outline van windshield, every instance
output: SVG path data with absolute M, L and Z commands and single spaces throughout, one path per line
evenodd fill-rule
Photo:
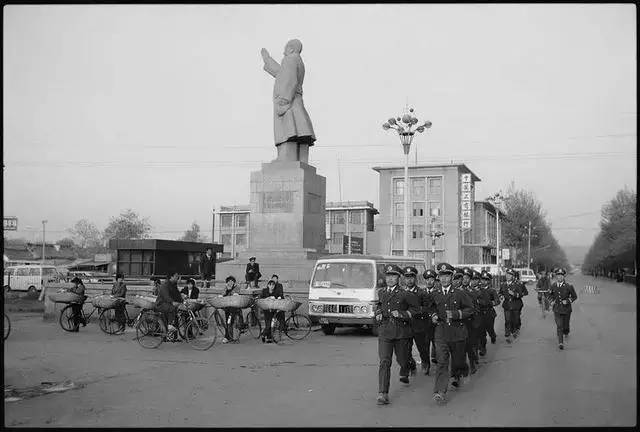
M 315 288 L 338 288 L 361 289 L 371 289 L 375 287 L 374 271 L 374 267 L 372 263 L 343 262 L 320 263 L 316 267 L 311 286 Z

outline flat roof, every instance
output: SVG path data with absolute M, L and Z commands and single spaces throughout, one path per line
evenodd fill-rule
M 489 201 L 483 200 L 485 201 L 475 201 L 476 204 L 481 204 L 485 206 L 485 207 L 489 207 L 489 209 L 494 211 L 495 214 L 496 207 L 494 204 Z M 500 214 L 505 215 L 506 215 L 506 212 L 499 208 L 497 208 Z
M 407 257 L 400 256 L 374 255 L 345 254 L 332 254 L 322 256 L 317 259 L 358 259 L 381 260 L 392 260 L 397 261 L 416 260 L 424 262 L 423 258 Z
M 109 249 L 152 250 L 176 251 L 193 252 L 205 252 L 206 248 L 211 247 L 213 252 L 223 252 L 223 245 L 215 243 L 188 242 L 184 241 L 157 239 L 135 239 L 131 240 L 115 239 L 111 239 L 109 242 Z
M 464 164 L 457 164 L 433 164 L 413 165 L 409 165 L 409 171 L 418 169 L 433 168 L 443 168 L 456 167 L 460 169 L 465 173 L 471 173 L 473 182 L 482 180 L 474 173 Z M 404 165 L 399 166 L 395 165 L 393 166 L 381 166 L 373 167 L 372 169 L 377 172 L 395 170 L 404 170 Z

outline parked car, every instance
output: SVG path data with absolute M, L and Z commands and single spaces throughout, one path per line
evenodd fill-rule
M 532 282 L 536 282 L 537 279 L 535 274 L 533 270 L 528 268 L 515 268 L 514 270 L 518 271 L 520 274 L 520 281 L 526 284 Z

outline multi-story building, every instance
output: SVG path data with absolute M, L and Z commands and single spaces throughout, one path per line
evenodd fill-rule
M 362 250 L 365 255 L 368 250 L 368 233 L 374 231 L 374 215 L 378 214 L 378 210 L 374 208 L 373 204 L 367 201 L 348 201 L 344 202 L 327 202 L 325 207 L 326 239 L 327 240 L 325 248 L 330 253 L 343 253 L 343 242 L 344 236 L 350 236 L 354 239 L 362 239 Z
M 325 209 L 326 235 L 326 250 L 330 253 L 343 253 L 343 238 L 350 235 L 353 239 L 357 238 L 362 239 L 363 247 L 363 253 L 367 253 L 369 237 L 366 233 L 374 231 L 374 217 L 378 212 L 369 201 L 348 201 L 346 202 L 328 202 Z M 214 211 L 214 242 L 223 244 L 225 252 L 220 255 L 224 258 L 235 258 L 249 249 L 251 244 L 250 233 L 250 205 L 241 205 L 239 206 L 222 206 L 218 211 Z
M 463 246 L 464 254 L 463 263 L 468 264 L 496 264 L 496 231 L 497 227 L 496 214 L 498 210 L 501 222 L 506 214 L 503 211 L 487 201 L 476 201 L 474 204 L 474 218 L 471 238 L 472 242 L 464 241 Z M 500 221 L 500 233 L 502 233 L 502 224 Z
M 435 262 L 444 261 L 454 264 L 460 264 L 464 262 L 463 245 L 471 242 L 475 222 L 474 217 L 475 183 L 481 180 L 465 164 L 442 164 L 438 165 L 418 165 L 409 167 L 409 186 L 404 185 L 404 166 L 376 167 L 372 168 L 380 174 L 379 192 L 380 200 L 376 234 L 377 245 L 371 247 L 371 251 L 382 254 L 403 255 L 404 219 L 404 194 L 408 193 L 409 228 L 408 237 L 408 252 L 410 256 L 424 258 L 429 265 L 435 257 Z M 430 234 L 432 230 L 444 232 L 443 236 L 436 238 L 434 248 Z

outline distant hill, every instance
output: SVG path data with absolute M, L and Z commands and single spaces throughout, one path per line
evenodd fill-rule
M 590 246 L 561 246 L 565 253 L 569 262 L 574 265 L 581 265 L 588 251 Z

